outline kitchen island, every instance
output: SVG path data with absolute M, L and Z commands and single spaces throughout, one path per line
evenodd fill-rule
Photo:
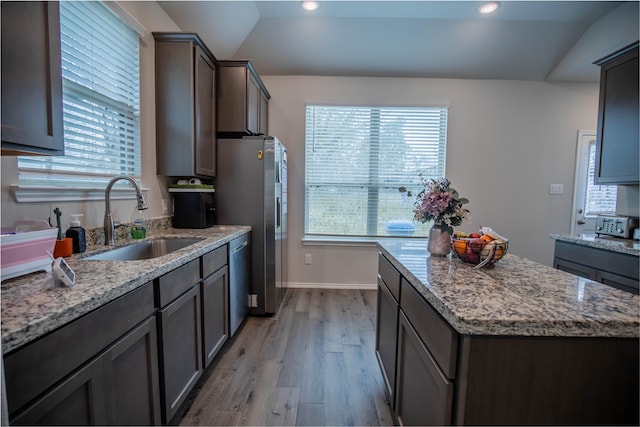
M 637 424 L 639 407 L 639 354 L 640 300 L 638 296 L 509 254 L 491 268 L 474 269 L 472 265 L 450 257 L 428 257 L 425 240 L 380 241 L 377 353 L 395 415 L 402 424 Z
M 39 272 L 6 281 L 1 284 L 2 346 L 9 418 L 10 424 L 152 425 L 169 422 L 212 359 L 229 337 L 229 291 L 236 285 L 229 273 L 232 269 L 228 247 L 241 240 L 247 241 L 251 226 L 217 226 L 205 229 L 165 229 L 148 239 L 188 239 L 189 245 L 153 258 L 126 261 L 92 260 L 87 257 L 115 248 L 111 246 L 90 246 L 86 252 L 65 259 L 76 274 L 75 286 L 47 288 L 48 273 Z M 120 247 L 134 242 L 121 240 Z

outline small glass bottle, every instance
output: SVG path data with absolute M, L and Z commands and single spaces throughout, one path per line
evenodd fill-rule
M 131 237 L 134 239 L 142 239 L 146 238 L 146 221 L 145 216 L 142 210 L 138 210 L 137 208 L 134 208 L 131 221 Z

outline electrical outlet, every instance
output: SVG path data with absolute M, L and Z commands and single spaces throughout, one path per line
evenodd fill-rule
M 306 255 L 305 253 L 305 258 L 304 258 L 306 266 L 307 265 L 311 265 L 312 263 L 312 255 L 308 253 Z
M 168 213 L 168 200 L 166 199 L 162 199 L 162 213 Z
M 549 194 L 558 195 L 559 195 L 563 194 L 563 184 L 550 184 L 549 190 Z

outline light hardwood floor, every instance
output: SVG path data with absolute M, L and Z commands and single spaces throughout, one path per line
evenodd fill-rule
M 178 419 L 181 425 L 239 425 L 274 426 L 297 425 L 393 425 L 392 416 L 384 393 L 382 377 L 375 356 L 376 291 L 308 289 L 289 289 L 277 315 L 270 317 L 249 317 L 234 339 L 229 343 L 207 371 L 192 394 L 192 399 L 183 406 L 184 417 Z

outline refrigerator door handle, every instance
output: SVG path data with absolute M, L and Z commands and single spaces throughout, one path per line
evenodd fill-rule
M 281 204 L 280 197 L 277 197 L 276 200 L 276 228 L 280 228 L 281 224 Z

